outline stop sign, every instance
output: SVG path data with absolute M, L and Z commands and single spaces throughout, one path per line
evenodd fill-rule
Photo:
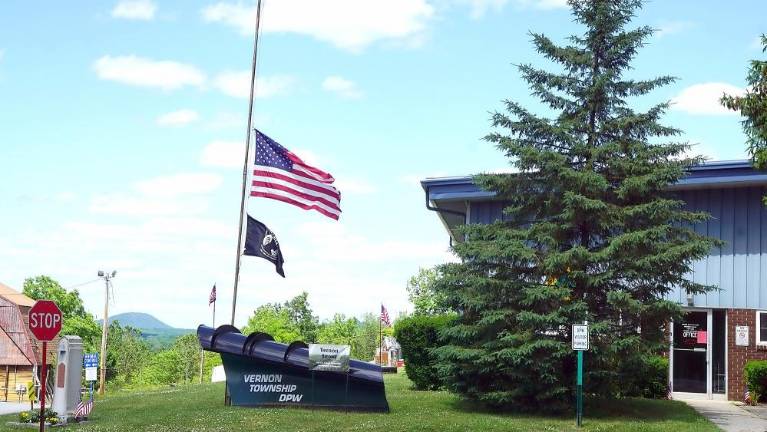
M 51 341 L 60 332 L 62 323 L 62 315 L 60 310 L 54 302 L 49 300 L 38 300 L 30 310 L 28 315 L 29 329 L 39 341 Z

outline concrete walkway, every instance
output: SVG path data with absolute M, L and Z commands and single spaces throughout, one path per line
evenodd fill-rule
M 724 431 L 727 432 L 767 432 L 767 418 L 762 418 L 755 412 L 751 412 L 730 402 L 722 401 L 700 400 L 683 400 L 689 405 Z
M 24 402 L 20 403 L 14 402 L 0 402 L 0 415 L 10 414 L 17 413 L 24 411 L 31 409 L 30 408 L 29 402 Z

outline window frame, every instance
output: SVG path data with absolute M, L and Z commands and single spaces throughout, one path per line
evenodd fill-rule
M 755 337 L 755 341 L 757 346 L 767 346 L 767 340 L 763 341 L 761 339 L 761 314 L 767 315 L 767 310 L 757 310 L 756 313 L 755 327 L 756 327 Z

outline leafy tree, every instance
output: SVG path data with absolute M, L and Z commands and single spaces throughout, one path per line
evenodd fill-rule
M 641 0 L 569 0 L 575 21 L 586 28 L 582 34 L 569 37 L 567 45 L 559 46 L 543 34 L 530 34 L 537 52 L 558 65 L 555 73 L 524 64 L 517 67 L 533 93 L 549 110 L 548 116 L 537 114 L 512 101 L 505 101 L 506 112 L 496 112 L 491 120 L 496 131 L 487 136 L 516 168 L 517 174 L 482 174 L 473 180 L 505 201 L 505 220 L 486 225 L 469 225 L 462 228 L 466 240 L 453 247 L 462 262 L 442 265 L 434 289 L 446 297 L 446 305 L 460 313 L 456 322 L 442 332 L 444 346 L 435 349 L 440 370 L 448 389 L 486 404 L 502 407 L 556 409 L 570 406 L 576 361 L 570 346 L 570 324 L 588 321 L 592 332 L 585 382 L 588 392 L 613 396 L 621 384 L 620 365 L 626 360 L 656 352 L 667 345 L 662 330 L 670 319 L 680 316 L 680 307 L 664 298 L 674 286 L 696 294 L 711 289 L 685 279 L 694 261 L 703 258 L 718 242 L 695 233 L 692 226 L 709 218 L 706 214 L 684 211 L 682 202 L 666 189 L 685 175 L 685 170 L 703 159 L 685 157 L 689 145 L 672 141 L 681 131 L 658 123 L 669 103 L 659 103 L 643 113 L 629 106 L 629 98 L 644 95 L 675 80 L 667 76 L 645 80 L 625 78 L 633 58 L 654 30 L 648 27 L 625 29 L 642 4 Z
M 246 326 L 243 329 L 243 333 L 246 334 L 257 331 L 267 333 L 274 337 L 275 341 L 286 343 L 290 343 L 297 340 L 301 340 L 301 333 L 299 327 L 293 322 L 287 309 L 278 304 L 265 304 L 257 308 L 249 319 Z
M 368 314 L 364 315 L 362 320 L 352 317 L 347 317 L 342 314 L 335 314 L 331 320 L 324 322 L 319 326 L 318 335 L 318 342 L 331 344 L 350 345 L 351 349 L 351 357 L 363 360 L 369 360 L 373 359 L 380 342 L 378 316 L 374 314 Z M 383 327 L 383 336 L 389 336 L 393 333 L 392 329 L 388 327 Z
M 757 168 L 762 169 L 767 168 L 767 60 L 751 60 L 747 77 L 748 86 L 745 95 L 741 96 L 724 95 L 720 101 L 728 109 L 739 112 L 745 118 L 742 122 L 743 129 L 747 137 L 748 150 Z M 761 35 L 761 40 L 763 47 L 761 52 L 767 52 L 767 35 Z
M 63 318 L 61 335 L 75 335 L 82 338 L 85 350 L 91 351 L 96 348 L 101 332 L 101 328 L 92 315 L 86 311 L 77 290 L 67 291 L 55 280 L 48 276 L 42 275 L 25 279 L 23 286 L 23 293 L 34 300 L 45 299 L 54 301 L 62 312 Z
M 418 274 L 412 277 L 408 280 L 406 288 L 409 300 L 414 306 L 414 312 L 417 314 L 438 314 L 447 312 L 448 310 L 445 306 L 445 299 L 442 293 L 435 291 L 434 286 L 435 282 L 440 276 L 439 271 L 435 268 L 420 268 Z
M 150 358 L 150 351 L 148 343 L 142 338 L 140 330 L 134 328 L 129 326 L 122 327 L 117 320 L 109 324 L 109 332 L 107 338 L 107 378 L 111 380 L 118 379 L 121 383 L 130 384 L 142 368 Z
M 358 320 L 351 346 L 351 354 L 353 358 L 364 360 L 370 360 L 374 358 L 376 351 L 380 344 L 379 325 L 379 316 L 375 314 L 369 313 L 363 316 L 362 320 Z M 390 335 L 386 333 L 391 329 L 386 329 L 383 335 Z
M 167 349 L 154 354 L 148 358 L 146 364 L 141 370 L 137 380 L 142 386 L 153 386 L 174 384 L 178 382 L 182 373 L 179 367 L 181 359 L 178 351 L 171 349 Z
M 335 344 L 352 345 L 355 339 L 358 325 L 358 320 L 352 317 L 348 318 L 342 314 L 335 314 L 331 320 L 322 324 L 318 331 L 318 343 Z
M 177 368 L 179 372 L 179 382 L 187 383 L 193 381 L 199 377 L 200 353 L 200 345 L 196 334 L 187 334 L 177 338 L 173 345 L 172 350 L 177 353 Z
M 284 305 L 292 322 L 296 325 L 303 341 L 308 343 L 316 341 L 317 335 L 317 329 L 319 321 L 318 317 L 314 316 L 308 301 L 308 293 L 304 291 L 299 295 L 288 301 Z

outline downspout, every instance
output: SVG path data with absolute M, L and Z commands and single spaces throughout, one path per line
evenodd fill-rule
M 456 215 L 463 217 L 464 223 L 465 224 L 467 223 L 466 218 L 466 213 L 458 211 L 447 209 L 440 209 L 436 207 L 431 206 L 429 198 L 429 188 L 425 186 L 425 205 L 428 210 L 433 211 L 440 213 L 444 213 Z M 453 245 L 453 239 L 452 234 L 449 238 L 449 245 L 452 249 Z

